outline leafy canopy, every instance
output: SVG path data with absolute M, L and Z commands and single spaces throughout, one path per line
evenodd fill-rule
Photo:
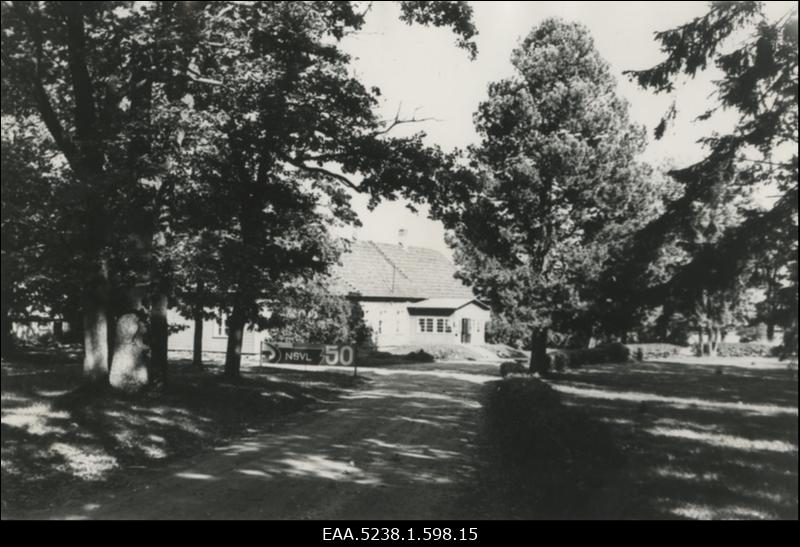
M 616 92 L 616 80 L 595 48 L 588 30 L 578 24 L 549 19 L 534 28 L 511 55 L 515 76 L 490 84 L 488 99 L 480 104 L 474 120 L 482 142 L 470 151 L 475 173 L 470 196 L 455 202 L 444 215 L 461 277 L 474 286 L 479 296 L 487 300 L 504 321 L 537 329 L 558 328 L 576 320 L 587 308 L 586 292 L 621 234 L 652 209 L 647 168 L 635 161 L 644 144 L 644 131 L 629 120 L 626 103 Z

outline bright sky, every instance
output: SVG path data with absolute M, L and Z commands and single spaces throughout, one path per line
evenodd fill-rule
M 664 58 L 652 36 L 654 32 L 674 27 L 707 12 L 707 4 L 703 2 L 496 2 L 472 2 L 477 30 L 478 57 L 471 62 L 465 51 L 457 48 L 453 34 L 448 30 L 406 25 L 398 20 L 398 6 L 389 2 L 375 2 L 363 32 L 346 39 L 345 48 L 353 55 L 356 72 L 367 85 L 380 87 L 383 96 L 382 114 L 391 119 L 401 104 L 403 116 L 431 117 L 437 120 L 405 127 L 407 132 L 423 130 L 428 134 L 428 142 L 449 149 L 477 142 L 471 116 L 485 96 L 488 83 L 511 75 L 510 54 L 521 38 L 545 18 L 555 16 L 582 23 L 590 29 L 599 52 L 619 77 L 619 92 L 629 101 L 632 119 L 646 126 L 651 139 L 643 158 L 657 165 L 668 159 L 678 167 L 701 159 L 703 151 L 695 142 L 715 130 L 724 131 L 731 127 L 732 115 L 720 115 L 706 122 L 691 122 L 708 107 L 714 73 L 710 72 L 681 86 L 677 95 L 679 118 L 660 142 L 652 139 L 652 131 L 673 99 L 640 89 L 621 75 L 623 70 L 651 67 Z M 407 229 L 406 244 L 437 249 L 450 256 L 441 224 L 409 211 L 402 202 L 383 203 L 369 213 L 364 196 L 355 196 L 354 203 L 364 226 L 354 233 L 358 239 L 396 243 L 399 228 Z M 778 18 L 796 6 L 795 2 L 771 1 L 764 7 L 771 18 Z

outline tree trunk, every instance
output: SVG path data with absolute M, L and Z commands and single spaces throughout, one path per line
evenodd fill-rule
M 670 337 L 670 323 L 673 313 L 673 309 L 671 305 L 665 304 L 661 315 L 658 319 L 657 324 L 658 335 L 661 342 L 666 342 Z
M 150 372 L 150 382 L 159 385 L 164 385 L 167 379 L 168 359 L 168 324 L 167 320 L 168 300 L 166 294 L 160 293 L 153 297 L 150 310 L 150 347 L 151 351 Z
M 4 295 L 2 305 L 2 339 L 0 349 L 3 358 L 8 357 L 13 351 L 15 343 L 12 327 L 11 308 L 10 301 Z
M 226 376 L 231 377 L 237 377 L 240 375 L 242 343 L 243 339 L 244 322 L 244 318 L 239 307 L 235 305 L 233 311 L 226 324 L 228 329 L 226 358 L 224 371 Z
M 766 339 L 770 342 L 774 341 L 775 329 L 775 323 L 771 321 L 768 321 L 766 327 Z
M 64 337 L 63 321 L 59 319 L 53 321 L 53 336 L 54 340 L 58 342 L 62 342 Z
M 87 289 L 84 295 L 83 316 L 84 351 L 83 372 L 84 376 L 88 381 L 102 383 L 107 380 L 109 373 L 109 352 L 107 308 L 108 304 L 108 288 L 104 268 L 101 268 L 101 273 Z
M 709 351 L 708 353 L 710 357 L 716 357 L 718 353 L 718 349 L 719 343 L 720 333 L 718 328 L 711 326 L 713 327 L 709 327 Z
M 199 309 L 194 316 L 194 328 L 193 351 L 193 367 L 202 368 L 203 364 L 202 356 L 203 346 L 203 325 L 204 321 L 202 313 Z
M 703 334 L 704 332 L 704 328 L 702 325 L 698 327 L 698 355 L 702 357 L 703 356 L 705 352 L 704 347 L 704 338 Z
M 108 355 L 107 362 L 108 370 L 110 371 L 113 359 L 113 352 L 116 345 L 115 339 L 116 325 L 118 318 L 118 316 L 108 310 L 106 318 L 108 327 L 107 330 L 107 337 Z
M 124 312 L 120 314 L 116 321 L 115 336 L 115 345 L 109 378 L 110 383 L 113 387 L 127 391 L 135 391 L 144 387 L 148 381 L 149 349 L 146 342 L 148 338 L 147 328 L 143 320 L 145 313 L 142 303 L 142 290 L 138 288 L 127 290 L 127 300 Z
M 546 374 L 549 368 L 549 364 L 546 350 L 548 328 L 541 328 L 539 329 L 534 329 L 531 339 L 531 350 L 529 366 L 529 371 L 533 373 Z

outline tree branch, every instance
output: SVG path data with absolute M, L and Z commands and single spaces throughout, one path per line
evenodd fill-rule
M 420 108 L 415 109 L 411 119 L 400 119 L 400 111 L 402 107 L 402 102 L 400 104 L 393 120 L 388 123 L 387 127 L 372 134 L 374 136 L 382 135 L 386 134 L 396 127 L 400 125 L 411 123 L 419 123 L 429 121 L 443 121 L 439 119 L 431 117 L 422 118 L 416 119 L 416 113 Z
M 86 52 L 85 33 L 82 6 L 68 6 L 66 11 L 68 46 L 68 64 L 74 89 L 76 110 L 75 123 L 78 138 L 88 145 L 93 140 L 96 133 L 95 107 L 91 80 L 86 63 Z
M 58 147 L 64 154 L 71 166 L 75 169 L 75 148 L 74 144 L 66 133 L 53 107 L 43 83 L 44 70 L 43 65 L 43 40 L 41 28 L 30 13 L 18 2 L 13 2 L 12 7 L 24 22 L 29 32 L 35 48 L 35 70 L 26 76 L 32 87 L 33 95 L 43 121 Z
M 320 167 L 314 167 L 306 165 L 300 161 L 285 157 L 284 159 L 292 165 L 307 172 L 323 176 L 340 182 L 352 189 L 360 192 L 363 191 L 360 187 L 344 176 Z

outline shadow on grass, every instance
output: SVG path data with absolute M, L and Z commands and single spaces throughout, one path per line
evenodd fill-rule
M 28 510 L 60 505 L 63 500 L 93 491 L 100 486 L 122 487 L 133 478 L 129 474 L 119 472 L 157 467 L 215 445 L 257 426 L 261 428 L 280 422 L 285 415 L 311 404 L 333 399 L 364 381 L 343 374 L 291 372 L 275 375 L 251 374 L 235 381 L 227 380 L 214 370 L 203 372 L 195 370 L 186 362 L 171 363 L 169 384 L 160 391 L 128 395 L 80 385 L 80 364 L 67 354 L 30 353 L 2 364 L 2 498 L 3 518 Z
M 607 427 L 627 460 L 627 481 L 634 486 L 630 518 L 771 518 L 794 519 L 798 518 L 798 446 L 797 381 L 788 370 L 753 370 L 741 367 L 710 366 L 660 362 L 594 366 L 555 376 L 550 384 L 561 393 L 563 404 L 589 412 L 594 420 Z
M 608 426 L 593 419 L 586 410 L 569 407 L 562 402 L 562 397 L 547 384 L 537 379 L 516 377 L 489 383 L 483 387 L 484 415 L 482 422 L 483 451 L 486 464 L 479 482 L 485 486 L 483 494 L 495 518 L 547 519 L 623 519 L 631 513 L 629 485 L 626 480 L 627 458 L 617 446 Z

